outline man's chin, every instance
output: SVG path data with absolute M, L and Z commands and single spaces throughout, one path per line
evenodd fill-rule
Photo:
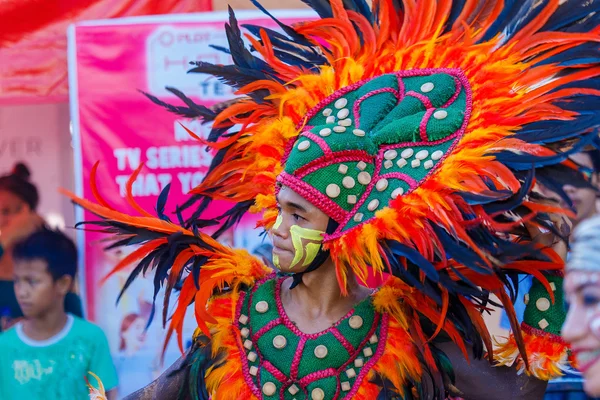
M 584 375 L 584 389 L 587 395 L 593 398 L 600 397 L 600 361 L 597 361 L 594 366 L 587 371 Z

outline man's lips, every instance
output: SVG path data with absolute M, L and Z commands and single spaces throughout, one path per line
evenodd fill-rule
M 589 369 L 600 360 L 600 349 L 578 349 L 573 351 L 579 365 L 579 370 L 583 373 Z
M 285 248 L 280 247 L 276 245 L 273 246 L 273 251 L 279 253 L 287 252 L 291 252 L 292 251 Z

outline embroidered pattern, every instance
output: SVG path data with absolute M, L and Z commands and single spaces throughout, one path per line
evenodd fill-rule
M 282 305 L 280 295 L 283 278 L 267 280 L 263 285 L 257 285 L 249 292 L 241 295 L 237 306 L 235 323 L 240 333 L 238 344 L 240 353 L 244 355 L 242 362 L 245 379 L 254 394 L 261 399 L 298 399 L 302 398 L 349 399 L 356 393 L 363 379 L 382 354 L 387 338 L 388 315 L 375 312 L 370 298 L 363 301 L 330 328 L 315 334 L 307 334 L 300 331 L 288 317 Z
M 398 72 L 363 81 L 340 90 L 323 101 L 309 112 L 302 132 L 286 156 L 286 167 L 278 180 L 308 199 L 340 224 L 335 233 L 325 238 L 330 240 L 372 219 L 377 211 L 388 206 L 397 197 L 409 194 L 422 184 L 430 174 L 435 172 L 463 135 L 471 114 L 471 95 L 468 82 L 460 70 L 446 69 L 423 69 Z

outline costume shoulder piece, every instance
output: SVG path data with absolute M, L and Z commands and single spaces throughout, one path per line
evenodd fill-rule
M 194 300 L 198 324 L 207 338 L 215 321 L 204 307 L 213 295 L 229 290 L 236 296 L 270 273 L 268 268 L 247 254 L 218 244 L 217 238 L 248 212 L 261 214 L 260 228 L 270 230 L 277 219 L 276 191 L 282 186 L 289 187 L 323 211 L 337 228 L 324 237 L 323 246 L 334 262 L 340 287 L 345 294 L 349 275 L 365 281 L 369 271 L 392 274 L 401 290 L 388 290 L 411 319 L 409 327 L 427 376 L 433 376 L 438 398 L 443 397 L 443 372 L 432 339 L 442 333 L 464 348 L 466 342 L 473 343 L 475 356 L 493 356 L 492 340 L 481 316 L 493 293 L 510 316 L 514 343 L 513 362 L 521 362 L 525 371 L 536 373 L 529 365 L 539 354 L 529 354 L 531 338 L 542 341 L 552 337 L 538 334 L 551 324 L 544 315 L 536 315 L 536 327 L 523 336 L 512 306 L 518 274 L 532 274 L 540 283 L 536 296 L 545 293 L 552 307 L 557 298 L 547 274 L 559 274 L 564 263 L 552 249 L 534 239 L 541 230 L 560 234 L 549 215 L 565 211 L 547 201 L 549 193 L 569 201 L 561 188 L 564 182 L 577 180 L 589 184 L 568 157 L 597 141 L 600 87 L 599 6 L 597 1 L 374 0 L 371 7 L 363 0 L 305 0 L 320 18 L 288 26 L 275 19 L 281 30 L 245 25 L 250 48 L 246 47 L 233 11 L 226 28 L 233 65 L 213 65 L 199 60 L 189 72 L 213 74 L 236 89 L 237 98 L 211 109 L 198 105 L 176 89 L 170 89 L 186 106 L 169 105 L 150 95 L 152 100 L 179 114 L 213 124 L 208 139 L 197 139 L 217 151 L 209 172 L 181 209 L 192 210 L 190 218 L 173 225 L 164 214 L 164 195 L 155 219 L 128 199 L 144 216 L 131 218 L 115 211 L 99 196 L 96 203 L 71 197 L 101 217 L 108 232 L 117 235 L 117 245 L 142 244 L 123 264 L 140 261 L 133 275 L 153 267 L 157 285 L 167 282 L 167 299 L 175 283 L 186 277 L 170 328 L 180 332 L 184 309 Z M 293 360 L 247 378 L 256 396 L 263 373 L 291 377 Z M 202 218 L 209 204 L 222 199 L 235 203 L 230 210 L 211 222 Z M 303 337 L 291 333 L 285 340 L 290 351 Z M 401 393 L 402 387 L 379 381 L 378 388 Z M 303 394 L 314 381 L 294 384 Z M 208 236 L 204 228 L 217 223 L 216 232 Z M 265 332 L 258 341 L 269 342 L 275 339 Z M 275 384 L 275 390 L 289 391 L 289 386 Z M 288 329 L 285 324 L 274 327 L 274 333 Z M 565 357 L 551 358 L 552 362 L 563 363 Z M 211 380 L 210 366 L 202 377 Z

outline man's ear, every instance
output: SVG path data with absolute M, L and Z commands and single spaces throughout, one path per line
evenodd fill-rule
M 63 275 L 63 276 L 57 279 L 55 283 L 55 284 L 58 289 L 60 294 L 65 295 L 69 292 L 72 286 L 73 280 L 72 276 L 67 275 Z
M 600 172 L 594 172 L 591 177 L 591 182 L 599 191 L 600 189 Z M 596 195 L 599 197 L 600 197 L 600 192 Z

